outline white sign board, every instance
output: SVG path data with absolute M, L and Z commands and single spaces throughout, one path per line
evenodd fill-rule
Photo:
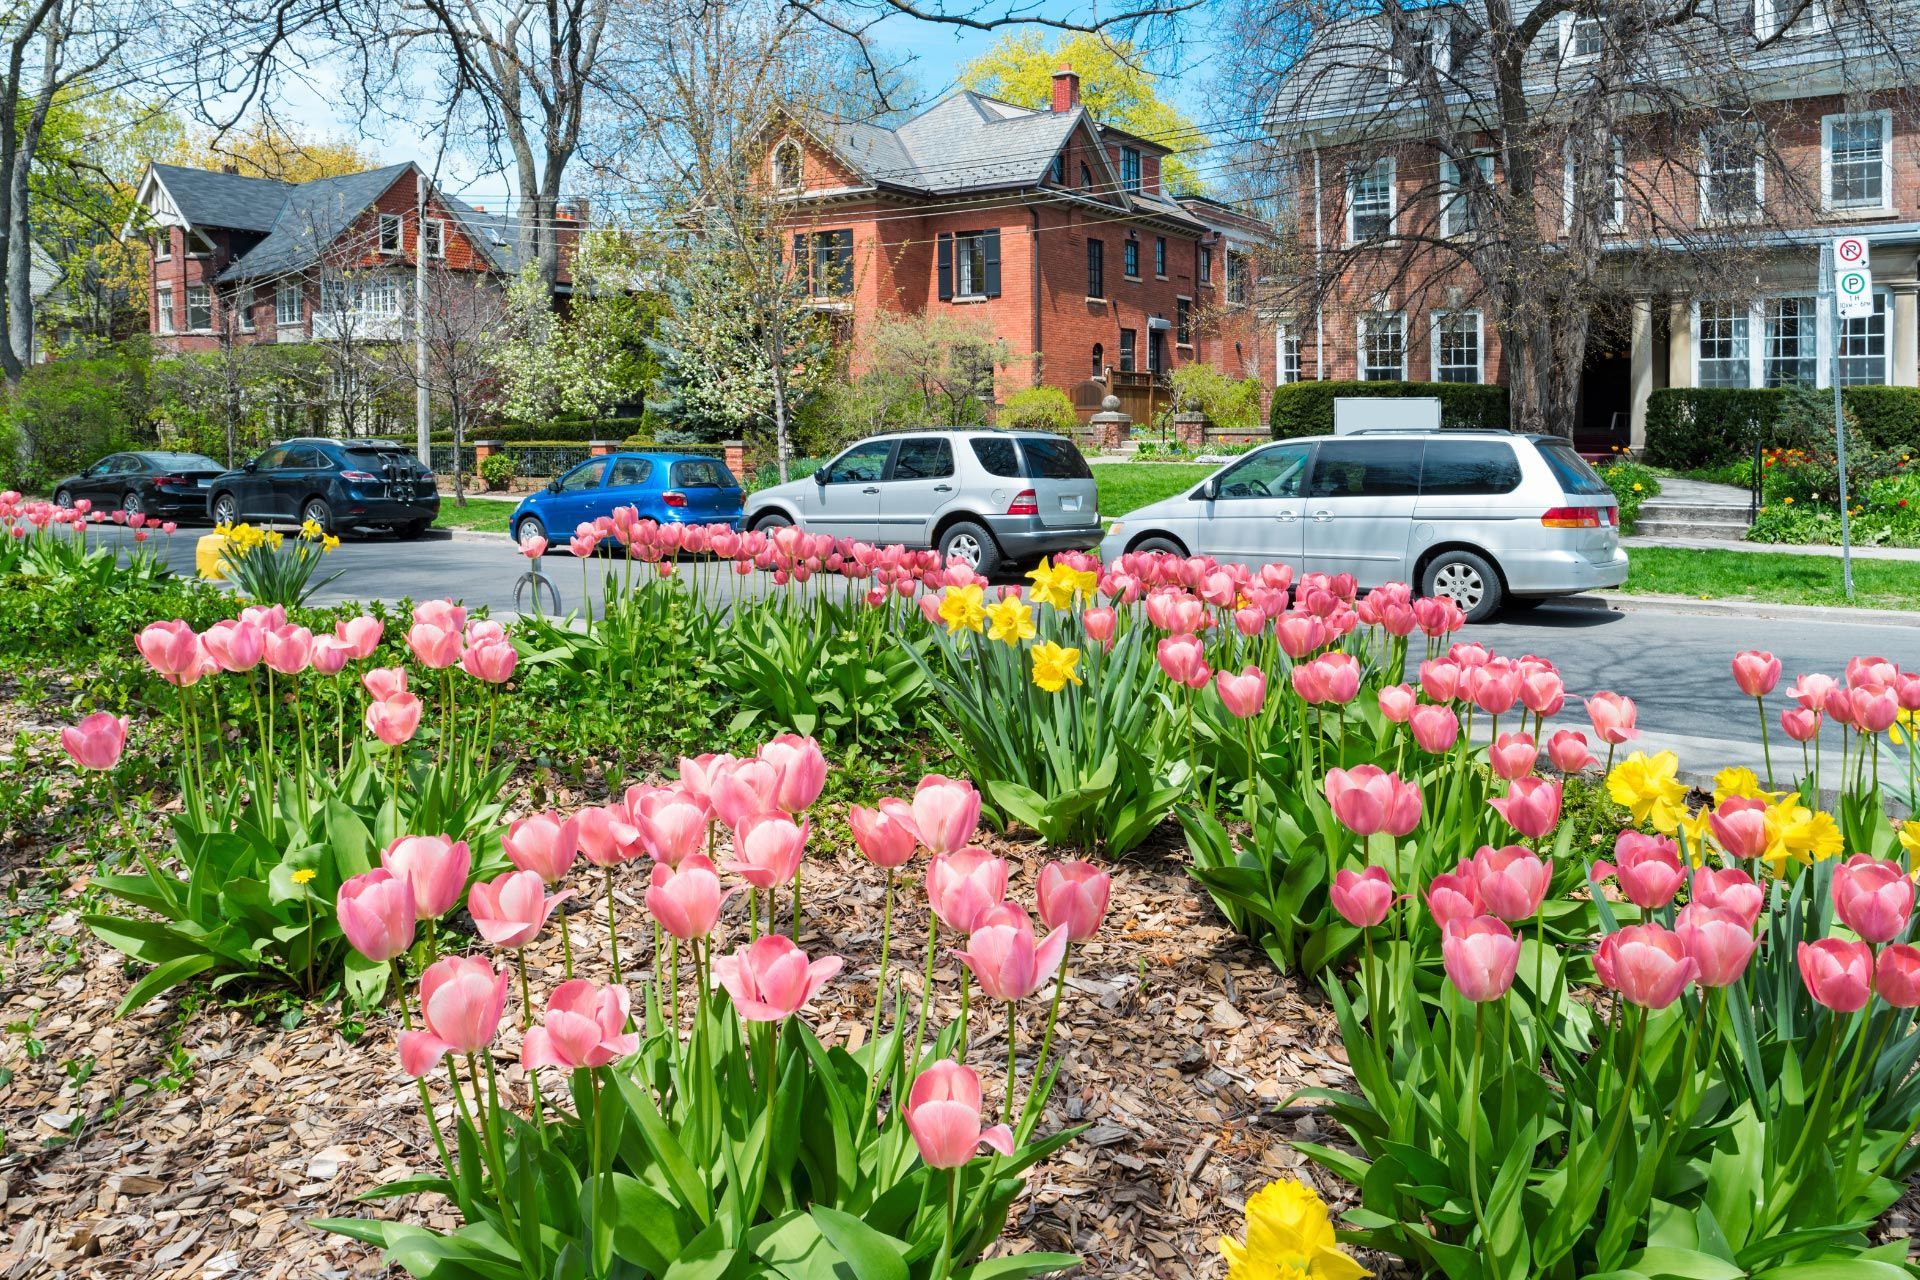
M 1835 239 L 1833 249 L 1835 298 L 1837 315 L 1843 319 L 1865 318 L 1873 314 L 1873 285 L 1868 242 L 1862 236 L 1842 236 Z
M 1343 435 L 1364 431 L 1396 431 L 1439 430 L 1441 426 L 1441 400 L 1435 397 L 1334 397 L 1334 434 Z

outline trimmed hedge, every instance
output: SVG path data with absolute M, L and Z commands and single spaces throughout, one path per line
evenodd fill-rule
M 495 439 L 510 443 L 558 442 L 577 443 L 600 439 L 625 440 L 642 421 L 638 418 L 619 419 L 559 419 L 536 422 L 501 422 L 469 430 L 467 434 L 470 439 Z
M 1650 393 L 1647 417 L 1645 459 L 1650 465 L 1678 469 L 1710 468 L 1742 460 L 1750 454 L 1757 430 L 1763 437 L 1774 430 L 1789 393 L 1784 389 L 1703 388 L 1661 388 Z M 1856 422 L 1859 435 L 1873 448 L 1884 450 L 1920 449 L 1920 388 L 1873 385 L 1843 388 L 1843 404 Z
M 1274 389 L 1270 414 L 1271 434 L 1276 438 L 1331 434 L 1334 424 L 1334 398 L 1341 397 L 1404 398 L 1413 397 L 1437 397 L 1441 402 L 1443 428 L 1507 430 L 1510 424 L 1508 388 L 1497 385 L 1400 381 L 1305 381 L 1278 386 Z

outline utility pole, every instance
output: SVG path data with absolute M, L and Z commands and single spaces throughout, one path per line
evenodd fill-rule
M 429 374 L 427 330 L 428 294 L 426 219 L 427 207 L 427 180 L 424 171 L 416 173 L 417 208 L 415 247 L 415 307 L 416 453 L 421 464 L 431 469 Z M 456 456 L 455 468 L 460 464 Z

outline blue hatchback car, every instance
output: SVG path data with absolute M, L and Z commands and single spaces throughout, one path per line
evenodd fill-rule
M 736 529 L 740 526 L 745 492 L 722 460 L 706 455 L 660 452 L 623 452 L 589 459 L 551 481 L 545 490 L 525 497 L 511 513 L 509 528 L 517 543 L 539 535 L 562 545 L 580 524 L 611 515 L 616 508 L 634 506 L 641 518 L 663 523 L 708 524 L 723 523 Z

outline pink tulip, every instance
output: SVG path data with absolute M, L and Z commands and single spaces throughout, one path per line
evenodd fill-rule
M 1804 743 L 1814 738 L 1818 733 L 1822 718 L 1818 710 L 1799 707 L 1784 709 L 1779 717 L 1782 730 L 1794 741 Z
M 951 854 L 967 846 L 978 829 L 982 798 L 970 782 L 935 774 L 922 778 L 911 801 L 912 823 L 921 843 L 936 855 Z
M 1914 884 L 1898 861 L 1876 859 L 1858 853 L 1834 869 L 1831 889 L 1832 899 L 1839 919 L 1865 941 L 1876 944 L 1891 942 L 1905 931 L 1914 909 Z
M 1082 626 L 1089 640 L 1105 649 L 1111 648 L 1117 624 L 1117 611 L 1110 607 L 1096 607 L 1084 610 L 1081 616 Z
M 1324 620 L 1311 614 L 1301 613 L 1289 613 L 1280 617 L 1275 624 L 1276 637 L 1283 652 L 1297 662 L 1325 646 L 1330 637 Z
M 510 679 L 517 665 L 518 657 L 517 649 L 510 641 L 492 640 L 467 648 L 461 658 L 461 666 L 471 676 L 485 683 L 502 684 Z
M 1730 986 L 1742 976 L 1758 943 L 1749 924 L 1733 911 L 1713 908 L 1694 903 L 1683 909 L 1677 920 L 1676 936 L 1696 967 L 1696 982 L 1705 989 Z
M 1046 864 L 1041 870 L 1037 888 L 1037 905 L 1040 918 L 1049 930 L 1064 930 L 1070 941 L 1081 944 L 1094 937 L 1101 925 L 1108 909 L 1111 886 L 1110 874 L 1085 861 L 1057 861 Z
M 340 887 L 336 901 L 336 918 L 349 944 L 366 959 L 382 964 L 404 953 L 412 946 L 415 935 L 416 911 L 408 881 L 380 867 L 348 878 Z
M 76 765 L 82 769 L 98 771 L 110 770 L 117 764 L 124 750 L 129 724 L 127 718 L 106 712 L 96 712 L 85 717 L 77 725 L 64 727 L 60 731 L 60 744 Z
M 538 871 L 519 870 L 505 873 L 490 882 L 475 882 L 468 896 L 468 909 L 482 937 L 492 944 L 510 949 L 523 947 L 537 935 L 559 903 L 574 895 L 574 891 L 567 890 L 550 897 L 545 893 L 545 883 Z
M 1403 683 L 1383 687 L 1378 693 L 1378 704 L 1384 718 L 1393 723 L 1407 723 L 1417 709 L 1417 695 L 1410 685 Z
M 1397 774 L 1385 772 L 1373 765 L 1361 765 L 1351 770 L 1329 769 L 1324 782 L 1326 796 L 1337 820 L 1363 838 L 1383 831 L 1397 837 L 1408 835 L 1420 821 L 1422 810 L 1422 797 L 1417 784 L 1402 781 Z
M 332 635 L 319 635 L 313 639 L 310 656 L 311 668 L 318 674 L 329 677 L 338 675 L 353 657 L 350 644 Z
M 1543 719 L 1558 715 L 1565 703 L 1565 687 L 1563 678 L 1555 671 L 1548 669 L 1523 673 L 1520 687 L 1520 701 L 1525 708 Z
M 412 611 L 412 621 L 417 624 L 425 624 L 458 634 L 464 631 L 467 619 L 467 612 L 465 608 L 454 603 L 451 599 L 443 599 L 423 601 L 415 605 Z
M 1429 754 L 1439 755 L 1450 751 L 1457 742 L 1460 728 L 1459 716 L 1449 705 L 1423 704 L 1414 708 L 1408 722 L 1417 747 Z
M 1827 937 L 1812 943 L 1800 942 L 1795 958 L 1805 986 L 1815 1001 L 1836 1012 L 1851 1013 L 1864 1007 L 1872 996 L 1875 965 L 1872 950 L 1866 942 Z
M 471 870 L 471 857 L 466 841 L 455 842 L 443 835 L 429 836 L 402 836 L 393 841 L 381 854 L 381 867 L 408 882 L 419 920 L 437 918 L 453 908 L 464 890 Z
M 1180 634 L 1163 638 L 1156 647 L 1156 659 L 1164 674 L 1176 684 L 1193 689 L 1204 687 L 1212 672 L 1206 663 L 1204 645 L 1194 634 Z
M 1562 783 L 1536 777 L 1523 777 L 1510 782 L 1506 796 L 1490 799 L 1488 803 L 1524 838 L 1540 842 L 1550 836 L 1559 822 L 1562 799 Z
M 801 864 L 809 832 L 809 824 L 804 818 L 798 825 L 785 813 L 770 811 L 746 818 L 735 832 L 735 858 L 726 867 L 759 889 L 770 889 L 793 879 Z
M 1750 930 L 1757 921 L 1764 904 L 1764 892 L 1747 872 L 1739 868 L 1716 869 L 1701 866 L 1693 872 L 1690 905 L 1726 912 L 1741 920 Z
M 1735 655 L 1731 663 L 1732 674 L 1736 684 L 1747 697 L 1760 698 L 1772 693 L 1779 681 L 1782 669 L 1781 661 L 1770 652 L 1758 650 L 1747 650 Z
M 1502 779 L 1512 781 L 1531 774 L 1538 758 L 1538 750 L 1532 736 L 1522 733 L 1509 733 L 1500 735 L 1489 747 L 1489 760 L 1492 771 Z
M 1348 653 L 1336 651 L 1328 653 L 1293 668 L 1289 676 L 1297 692 L 1304 701 L 1314 705 L 1345 705 L 1357 694 L 1360 677 L 1359 663 Z
M 974 975 L 984 992 L 993 999 L 1009 1002 L 1028 998 L 1060 969 L 1069 940 L 1065 928 L 1055 928 L 1039 941 L 1023 910 L 1012 904 L 1003 904 L 969 935 L 968 947 L 955 953 Z
M 1708 814 L 1709 828 L 1714 838 L 1727 853 L 1738 858 L 1752 859 L 1761 857 L 1769 846 L 1771 839 L 1766 820 L 1767 802 L 1758 798 L 1730 797 Z
M 723 892 L 715 866 L 704 854 L 690 854 L 676 865 L 657 862 L 653 867 L 645 899 L 647 909 L 667 932 L 679 939 L 689 941 L 708 936 L 716 926 L 722 906 L 737 890 Z
M 508 994 L 508 975 L 479 957 L 447 957 L 428 967 L 420 983 L 420 1006 L 426 1030 L 404 1031 L 399 1034 L 399 1052 L 403 1070 L 411 1077 L 428 1075 L 447 1054 L 475 1054 L 486 1048 L 495 1036 Z
M 1507 924 L 1492 916 L 1452 919 L 1444 927 L 1442 933 L 1442 959 L 1445 972 L 1463 998 L 1478 1003 L 1498 999 L 1510 989 L 1518 964 L 1520 944 Z
M 1470 859 L 1461 861 L 1454 870 L 1434 876 L 1428 883 L 1427 904 L 1436 923 L 1443 929 L 1454 919 L 1469 919 L 1486 913 L 1486 906 L 1479 891 L 1477 877 Z
M 429 623 L 417 622 L 408 630 L 407 644 L 417 661 L 431 669 L 443 669 L 451 667 L 460 661 L 462 654 L 462 638 L 459 630 L 448 630 Z
M 335 636 L 348 644 L 355 659 L 364 659 L 370 656 L 377 647 L 384 633 L 384 623 L 378 618 L 368 615 L 361 615 L 353 618 L 340 620 L 335 625 Z
M 653 859 L 671 866 L 679 863 L 702 848 L 708 837 L 708 817 L 706 811 L 694 797 L 677 788 L 656 788 L 636 797 L 629 793 L 628 809 L 642 844 Z
M 1671 1005 L 1698 975 L 1698 966 L 1674 931 L 1657 924 L 1630 925 L 1606 936 L 1598 946 L 1594 960 L 1596 972 L 1603 984 L 1630 1002 L 1655 1011 Z
M 626 1030 L 630 1019 L 630 995 L 624 986 L 576 978 L 562 983 L 549 997 L 541 1024 L 527 1029 L 522 1045 L 521 1062 L 528 1071 L 549 1065 L 569 1070 L 600 1068 L 630 1056 L 638 1050 L 639 1032 Z
M 269 668 L 283 675 L 295 675 L 305 670 L 310 662 L 313 639 L 312 633 L 307 628 L 289 625 L 267 633 L 264 639 L 264 661 Z
M 1497 849 L 1483 845 L 1472 860 L 1476 884 L 1487 910 L 1495 916 L 1510 923 L 1531 919 L 1538 913 L 1551 881 L 1552 863 L 1541 859 L 1525 846 L 1510 845 Z
M 1845 719 L 1863 734 L 1883 733 L 1895 723 L 1901 710 L 1898 696 L 1893 689 L 1885 687 L 1869 688 L 1862 687 L 1844 691 L 1836 691 L 1836 696 L 1847 699 L 1850 714 Z
M 184 686 L 194 683 L 207 671 L 207 654 L 203 648 L 202 639 L 189 624 L 181 620 L 150 623 L 138 633 L 135 640 L 136 648 L 153 670 L 169 683 Z
M 361 677 L 362 685 L 374 700 L 389 700 L 407 692 L 407 672 L 403 667 L 370 668 Z
M 761 748 L 759 758 L 774 767 L 776 774 L 774 797 L 775 807 L 791 814 L 798 814 L 810 806 L 818 797 L 823 788 L 828 766 L 820 747 L 813 738 L 784 733 Z
M 1432 704 L 1450 703 L 1459 696 L 1465 672 L 1461 665 L 1445 658 L 1424 660 L 1418 669 L 1422 691 Z
M 1618 833 L 1615 846 L 1615 863 L 1600 859 L 1592 864 L 1592 877 L 1595 883 L 1615 876 L 1626 898 L 1644 910 L 1653 910 L 1668 904 L 1687 877 L 1674 840 L 1661 836 L 1649 836 L 1629 829 Z
M 1599 692 L 1584 702 L 1597 737 L 1602 741 L 1615 746 L 1637 737 L 1637 709 L 1631 699 L 1611 692 Z
M 1838 682 L 1832 677 L 1822 673 L 1811 673 L 1797 677 L 1795 684 L 1787 690 L 1788 696 L 1796 700 L 1803 709 L 1817 711 L 1824 707 L 1829 693 L 1838 687 Z
M 1257 715 L 1263 708 L 1267 692 L 1266 676 L 1257 666 L 1249 665 L 1238 676 L 1220 671 L 1216 682 L 1220 698 L 1228 711 L 1237 718 L 1244 719 Z
M 578 818 L 562 820 L 557 812 L 548 811 L 512 821 L 502 839 L 503 848 L 509 860 L 518 870 L 536 872 L 546 885 L 557 884 L 569 872 L 578 852 Z
M 1394 891 L 1390 876 L 1382 866 L 1371 865 L 1358 873 L 1344 868 L 1339 871 L 1330 890 L 1330 902 L 1342 918 L 1355 928 L 1368 929 L 1377 926 L 1385 919 L 1394 899 Z
M 519 544 L 519 552 L 530 560 L 536 561 L 544 556 L 549 546 L 549 540 L 543 536 L 536 535 L 527 538 Z
M 757 758 L 733 762 L 728 767 L 714 772 L 709 779 L 709 798 L 715 813 L 726 826 L 737 829 L 747 818 L 777 809 L 776 798 L 780 776 L 773 765 Z
M 730 996 L 743 1021 L 781 1021 L 799 1011 L 827 981 L 840 971 L 843 961 L 835 955 L 811 962 L 790 938 L 772 933 L 713 961 L 714 974 Z
M 420 700 L 412 694 L 404 692 L 390 698 L 369 703 L 364 714 L 364 723 L 367 730 L 389 747 L 397 747 L 411 740 L 418 728 L 423 710 Z
M 680 788 L 702 804 L 712 810 L 712 788 L 717 779 L 739 762 L 732 755 L 710 753 L 695 757 L 682 757 L 679 762 Z
M 1589 748 L 1585 735 L 1575 730 L 1559 730 L 1548 741 L 1548 756 L 1555 768 L 1568 775 L 1577 774 L 1592 766 L 1596 761 Z
M 581 854 L 590 864 L 604 868 L 616 866 L 641 856 L 644 851 L 637 826 L 632 821 L 630 812 L 623 803 L 590 807 L 576 814 Z
M 978 1076 L 971 1068 L 944 1058 L 932 1064 L 915 1078 L 901 1113 L 923 1161 L 930 1168 L 958 1168 L 968 1163 L 982 1144 L 1007 1157 L 1014 1153 L 1013 1134 L 1004 1123 L 982 1131 L 983 1094 Z
M 1005 899 L 1008 870 L 1006 862 L 979 848 L 970 847 L 934 857 L 927 871 L 926 890 L 932 911 L 949 929 L 969 936 L 985 916 Z
M 897 868 L 910 861 L 918 846 L 917 832 L 913 824 L 911 807 L 903 800 L 890 797 L 881 800 L 873 810 L 856 804 L 850 807 L 848 822 L 857 846 L 871 863 L 885 869 Z
M 1478 709 L 1492 716 L 1504 715 L 1518 702 L 1521 685 L 1520 673 L 1511 666 L 1500 660 L 1470 669 L 1466 681 L 1466 687 L 1469 695 Z
M 1874 976 L 1875 991 L 1890 1005 L 1902 1008 L 1920 1007 L 1920 949 L 1910 944 L 1901 943 L 1887 946 L 1878 953 Z

